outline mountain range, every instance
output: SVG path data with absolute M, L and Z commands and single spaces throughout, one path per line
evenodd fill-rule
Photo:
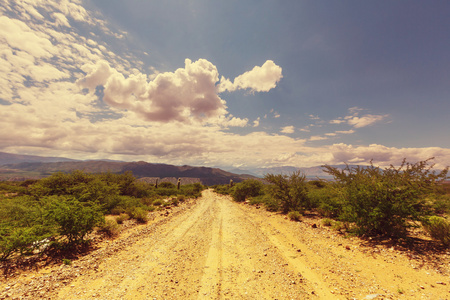
M 106 160 L 88 160 L 84 161 L 67 158 L 57 157 L 50 157 L 22 155 L 0 152 L 0 179 L 15 180 L 21 180 L 29 178 L 41 178 L 50 175 L 55 172 L 69 172 L 75 170 L 82 170 L 86 172 L 97 173 L 105 172 L 120 173 L 131 171 L 135 177 L 148 181 L 155 180 L 158 178 L 176 182 L 177 178 L 185 178 L 185 182 L 201 182 L 208 185 L 228 183 L 231 180 L 238 182 L 250 178 L 262 178 L 266 174 L 290 174 L 297 171 L 301 171 L 307 178 L 312 179 L 317 178 L 328 179 L 332 178 L 327 173 L 323 172 L 323 168 L 319 166 L 306 168 L 299 168 L 291 166 L 287 166 L 268 168 L 255 168 L 244 170 L 233 168 L 217 168 L 185 166 L 177 166 L 165 164 L 157 164 L 140 161 L 138 162 L 129 162 Z
M 63 158 L 31 156 L 0 152 L 0 179 L 7 180 L 23 180 L 29 178 L 40 178 L 48 176 L 56 172 L 69 172 L 75 170 L 80 170 L 92 173 L 100 173 L 104 172 L 121 173 L 131 171 L 135 177 L 147 181 L 159 178 L 165 181 L 172 181 L 177 178 L 183 178 L 183 182 L 200 182 L 206 185 L 223 184 L 228 183 L 232 180 L 238 182 L 250 178 L 255 178 L 254 176 L 243 174 L 236 174 L 216 168 L 186 166 L 177 166 L 165 164 L 154 164 L 141 161 L 137 162 L 125 162 L 105 160 L 98 160 L 80 161 Z

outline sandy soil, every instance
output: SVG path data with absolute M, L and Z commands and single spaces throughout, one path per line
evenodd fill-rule
M 450 251 L 444 252 L 435 257 L 423 257 L 414 252 L 390 246 L 370 244 L 357 238 L 346 238 L 332 230 L 321 226 L 315 219 L 306 219 L 302 222 L 293 222 L 281 215 L 248 205 L 235 203 L 228 197 L 218 195 L 207 189 L 201 198 L 173 209 L 168 216 L 158 213 L 149 224 L 138 226 L 123 232 L 116 240 L 103 242 L 98 249 L 74 262 L 69 266 L 64 265 L 45 268 L 37 272 L 29 272 L 0 282 L 0 299 L 34 299 L 38 298 L 55 299 L 450 299 Z

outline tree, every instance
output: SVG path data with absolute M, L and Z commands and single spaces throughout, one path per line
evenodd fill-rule
M 431 170 L 434 166 L 428 164 L 433 158 L 413 164 L 408 163 L 405 159 L 398 168 L 393 166 L 383 169 L 373 166 L 372 161 L 370 166 L 364 167 L 359 166 L 355 167 L 346 166 L 343 170 L 326 165 L 324 166 L 324 171 L 333 176 L 337 184 L 343 188 L 342 198 L 343 210 L 341 218 L 346 221 L 352 222 L 356 225 L 357 233 L 362 234 L 384 234 L 392 236 L 405 234 L 410 221 L 417 221 L 427 214 L 425 196 L 432 192 L 436 185 L 447 177 L 448 167 L 437 174 Z

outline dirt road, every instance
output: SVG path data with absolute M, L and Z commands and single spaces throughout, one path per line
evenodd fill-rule
M 104 246 L 103 254 L 93 253 L 70 266 L 64 266 L 43 271 L 0 285 L 0 293 L 4 288 L 12 298 L 20 295 L 24 299 L 46 298 L 57 299 L 450 299 L 449 261 L 437 262 L 436 266 L 420 265 L 421 261 L 393 249 L 367 247 L 360 244 L 357 239 L 346 239 L 326 228 L 316 228 L 307 222 L 292 222 L 279 215 L 231 201 L 229 197 L 218 195 L 207 189 L 197 201 L 162 221 L 150 223 L 120 237 L 110 245 Z M 28 284 L 31 288 L 23 288 Z

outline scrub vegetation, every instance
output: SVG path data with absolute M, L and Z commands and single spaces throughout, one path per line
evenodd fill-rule
M 233 186 L 215 186 L 216 191 L 223 194 L 231 194 L 235 200 L 241 202 L 247 200 L 250 204 L 263 205 L 270 211 L 279 211 L 295 221 L 301 219 L 299 213 L 312 213 L 317 214 L 324 218 L 327 225 L 342 231 L 362 236 L 383 236 L 395 238 L 405 238 L 411 228 L 423 227 L 431 237 L 445 245 L 450 244 L 450 193 L 447 180 L 448 167 L 440 172 L 433 171 L 432 159 L 410 164 L 405 159 L 399 167 L 392 166 L 385 168 L 376 167 L 372 163 L 368 166 L 347 167 L 342 170 L 325 164 L 323 170 L 334 177 L 333 181 L 316 180 L 308 181 L 299 171 L 290 175 L 274 174 L 268 174 L 264 177 L 266 184 L 252 180 L 244 181 Z
M 200 196 L 204 186 L 198 183 L 194 184 L 182 185 L 178 189 L 175 185 L 161 183 L 159 187 L 143 182 L 137 181 L 131 172 L 120 174 L 107 173 L 97 174 L 86 173 L 78 170 L 70 173 L 57 173 L 40 180 L 30 180 L 22 182 L 0 182 L 0 262 L 22 255 L 36 254 L 51 249 L 55 252 L 62 249 L 72 249 L 89 244 L 88 234 L 97 228 L 109 236 L 116 236 L 120 230 L 120 224 L 131 218 L 143 224 L 148 221 L 147 213 L 165 205 L 174 205 L 187 198 L 195 198 Z M 105 218 L 106 215 L 114 215 L 114 218 Z

